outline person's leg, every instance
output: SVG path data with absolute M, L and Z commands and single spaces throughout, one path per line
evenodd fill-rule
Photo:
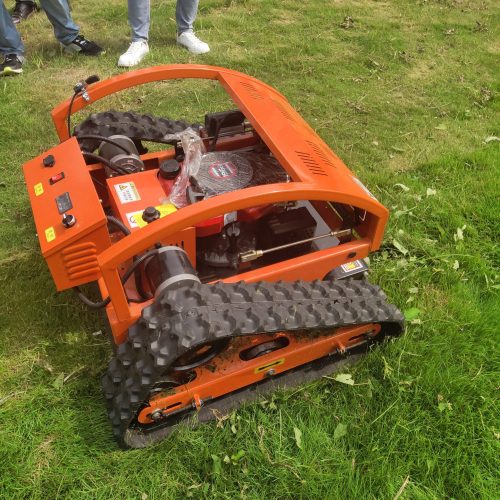
M 118 61 L 118 66 L 123 67 L 131 67 L 137 65 L 149 51 L 148 38 L 150 23 L 150 0 L 128 0 L 128 17 L 129 23 L 132 33 L 132 38 L 131 43 L 126 52 L 121 55 Z
M 2 57 L 2 62 L 0 62 L 0 76 L 18 74 L 22 72 L 22 66 L 24 59 L 24 46 L 20 36 L 13 23 L 9 13 L 6 8 L 4 2 L 2 0 L 0 7 L 0 54 Z
M 0 8 L 0 53 L 3 57 L 8 54 L 15 54 L 22 57 L 24 53 L 24 45 L 18 32 L 12 21 L 3 1 L 2 0 Z
M 141 40 L 148 40 L 148 36 L 150 24 L 150 0 L 128 0 L 128 17 L 129 23 L 132 33 L 132 37 L 131 41 L 134 42 Z
M 69 1 L 67 0 L 40 0 L 41 5 L 53 27 L 56 39 L 64 46 L 66 52 L 71 53 L 77 53 L 89 56 L 95 56 L 103 54 L 105 51 L 98 45 L 79 34 L 80 28 L 73 20 L 71 15 Z
M 80 29 L 78 25 L 76 25 L 71 16 L 68 0 L 40 0 L 41 5 L 53 27 L 56 39 L 63 45 L 68 45 L 78 36 Z
M 191 52 L 195 54 L 201 54 L 209 52 L 210 48 L 206 43 L 202 41 L 194 34 L 193 27 L 197 14 L 199 0 L 177 0 L 176 9 L 177 37 L 177 43 L 185 47 Z
M 198 8 L 199 0 L 177 0 L 176 7 L 176 12 L 177 34 L 179 35 L 184 32 L 189 30 L 193 30 L 193 25 L 196 19 Z

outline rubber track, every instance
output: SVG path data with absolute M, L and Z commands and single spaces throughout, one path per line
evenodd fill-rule
M 85 120 L 75 127 L 74 131 L 74 135 L 100 135 L 105 137 L 109 137 L 117 134 L 126 136 L 132 139 L 171 144 L 175 144 L 178 140 L 172 137 L 173 134 L 177 134 L 190 127 L 197 131 L 201 126 L 198 124 L 191 124 L 182 120 L 174 120 L 143 114 L 143 115 L 131 112 L 120 112 L 112 110 L 105 112 L 92 114 Z M 83 140 L 79 142 L 85 151 L 94 152 L 99 145 L 99 141 L 87 140 Z
M 141 319 L 129 329 L 129 339 L 119 346 L 102 379 L 103 389 L 114 434 L 122 446 L 132 446 L 130 439 L 125 439 L 128 427 L 133 423 L 137 413 L 144 404 L 155 381 L 167 372 L 175 360 L 191 349 L 216 339 L 284 331 L 299 331 L 309 330 L 316 335 L 320 331 L 330 332 L 333 328 L 368 323 L 382 323 L 384 334 L 398 335 L 402 330 L 404 321 L 401 312 L 394 306 L 386 302 L 386 297 L 380 288 L 360 280 L 297 282 L 290 283 L 281 282 L 194 284 L 190 287 L 167 291 L 153 304 L 143 310 Z

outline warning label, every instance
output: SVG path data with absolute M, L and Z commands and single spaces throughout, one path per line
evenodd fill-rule
M 345 272 L 351 272 L 359 269 L 363 269 L 364 266 L 360 260 L 359 260 L 354 261 L 349 263 L 343 264 L 340 266 L 344 271 Z
M 126 182 L 124 183 L 119 183 L 114 186 L 118 196 L 121 203 L 124 204 L 140 200 L 141 199 L 134 182 Z
M 209 174 L 213 177 L 219 179 L 225 180 L 234 177 L 237 173 L 237 168 L 230 160 L 225 162 L 215 162 L 210 165 L 208 169 Z
M 34 186 L 34 188 L 35 196 L 39 196 L 43 194 L 44 192 L 43 186 L 42 183 L 39 183 Z
M 52 241 L 56 238 L 56 234 L 54 229 L 55 228 L 51 226 L 45 230 L 45 235 L 47 242 L 51 242 Z

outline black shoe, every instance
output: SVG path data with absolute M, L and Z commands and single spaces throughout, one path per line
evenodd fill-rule
M 72 42 L 64 46 L 65 51 L 71 53 L 76 53 L 88 56 L 96 56 L 104 54 L 105 50 L 92 41 L 85 39 L 82 35 L 78 35 Z
M 4 61 L 0 65 L 0 76 L 14 76 L 23 72 L 23 67 L 22 69 L 23 61 L 23 57 L 16 54 L 8 54 L 4 56 Z
M 14 9 L 11 18 L 14 24 L 17 24 L 28 19 L 32 14 L 36 13 L 39 9 L 36 3 L 29 1 L 16 0 L 15 8 Z

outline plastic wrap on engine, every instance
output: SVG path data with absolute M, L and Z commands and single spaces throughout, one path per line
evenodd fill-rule
M 213 152 L 202 155 L 198 170 L 190 179 L 192 189 L 206 198 L 248 187 L 260 185 L 287 181 L 288 177 L 275 158 L 267 154 L 251 152 L 221 151 L 223 152 Z
M 185 157 L 180 174 L 178 175 L 170 193 L 170 202 L 178 208 L 183 207 L 187 205 L 186 192 L 191 177 L 195 177 L 198 172 L 203 154 L 205 150 L 203 142 L 198 133 L 189 127 L 177 136 L 181 142 Z

